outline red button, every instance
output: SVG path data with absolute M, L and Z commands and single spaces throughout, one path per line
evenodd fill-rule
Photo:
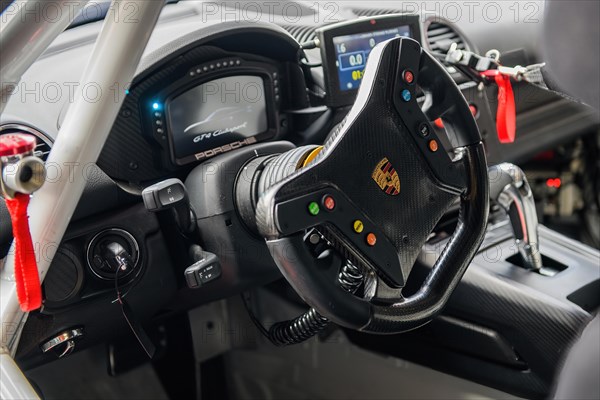
M 406 83 L 410 85 L 411 84 L 414 82 L 414 75 L 412 71 L 407 69 L 403 73 L 403 79 Z
M 442 129 L 444 128 L 443 120 L 440 118 L 439 118 L 435 120 L 434 123 L 437 128 Z
M 332 211 L 335 207 L 336 203 L 335 204 L 335 199 L 331 196 L 326 196 L 323 201 L 323 205 L 328 211 Z
M 478 108 L 475 105 L 471 104 L 470 103 L 469 108 L 471 112 L 474 117 L 477 117 L 478 112 Z
M 35 137 L 31 135 L 15 133 L 16 134 L 8 134 L 2 135 L 0 143 L 0 157 L 14 156 L 31 152 L 35 149 L 37 141 Z
M 376 242 L 377 242 L 377 238 L 375 234 L 373 233 L 369 233 L 366 238 L 366 241 L 368 245 L 372 247 L 375 246 Z

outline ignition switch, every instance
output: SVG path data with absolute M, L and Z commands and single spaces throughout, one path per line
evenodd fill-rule
M 119 270 L 119 279 L 127 277 L 135 270 L 139 267 L 140 250 L 136 239 L 127 231 L 120 229 L 108 229 L 97 234 L 90 242 L 87 249 L 87 257 L 88 265 L 94 274 L 102 279 L 110 280 L 114 279 Z

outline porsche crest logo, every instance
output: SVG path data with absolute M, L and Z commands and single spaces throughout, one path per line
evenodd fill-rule
M 372 174 L 372 179 L 375 181 L 382 191 L 389 195 L 394 196 L 398 195 L 400 192 L 400 180 L 398 174 L 392 165 L 387 158 L 383 158 L 378 164 L 374 170 Z

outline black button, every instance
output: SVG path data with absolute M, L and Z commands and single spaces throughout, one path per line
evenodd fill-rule
M 166 206 L 180 201 L 185 198 L 185 193 L 183 187 L 180 185 L 173 185 L 164 188 L 160 190 L 158 195 L 159 201 L 162 206 Z
M 430 134 L 430 129 L 428 124 L 426 123 L 422 123 L 419 127 L 419 134 L 420 132 L 421 136 L 426 137 Z

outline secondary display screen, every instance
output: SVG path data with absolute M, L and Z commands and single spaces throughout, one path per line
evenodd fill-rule
M 175 158 L 180 159 L 236 142 L 255 136 L 268 130 L 267 108 L 264 83 L 262 77 L 246 75 L 217 79 L 200 85 L 187 91 L 170 101 L 168 106 L 169 126 Z
M 372 49 L 378 44 L 389 39 L 397 37 L 411 37 L 410 27 L 408 25 L 385 30 L 334 37 L 333 42 L 335 50 L 336 60 L 336 66 L 338 71 L 339 83 L 341 91 L 353 90 L 358 88 L 362 79 L 367 60 Z

